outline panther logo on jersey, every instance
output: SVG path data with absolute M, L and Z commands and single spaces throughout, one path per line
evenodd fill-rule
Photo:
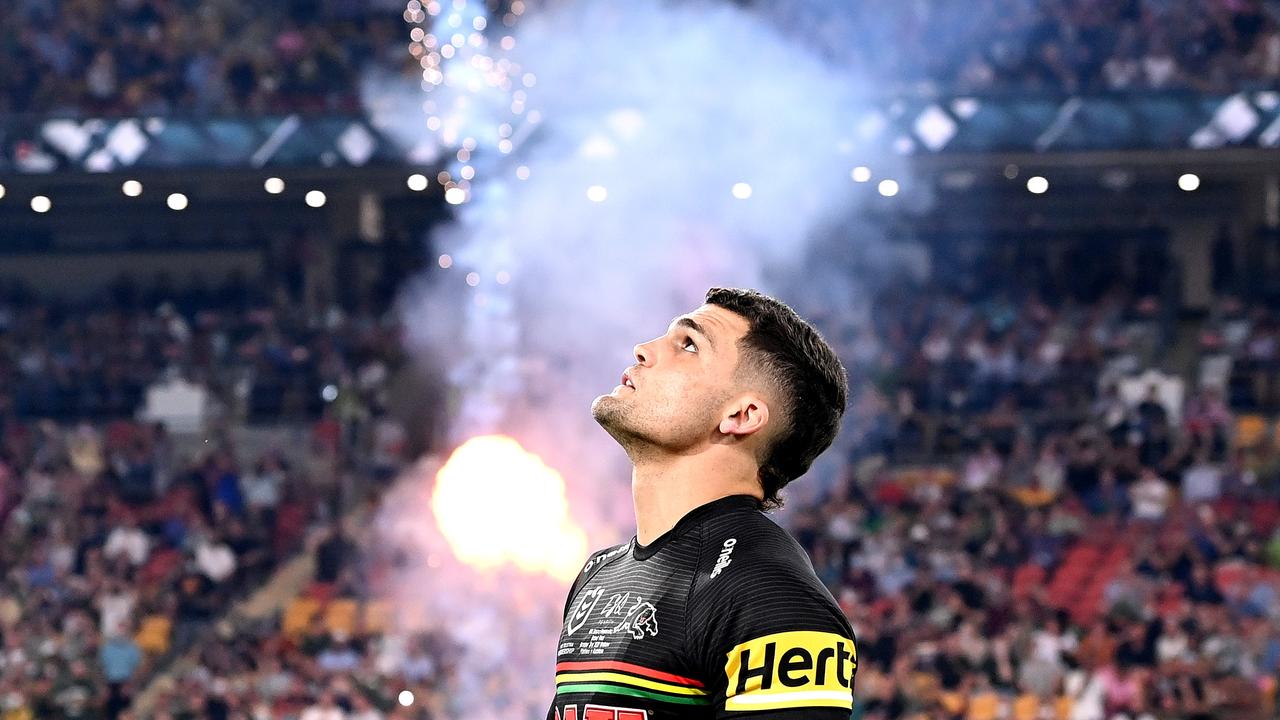
M 656 607 L 651 603 L 645 602 L 638 596 L 635 604 L 624 619 L 610 631 L 614 633 L 629 632 L 634 639 L 639 640 L 647 636 L 656 636 L 658 632 L 658 626 L 656 618 Z

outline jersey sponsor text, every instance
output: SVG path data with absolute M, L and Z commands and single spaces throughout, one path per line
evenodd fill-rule
M 727 654 L 725 670 L 728 679 L 725 710 L 745 711 L 819 706 L 852 708 L 852 682 L 856 664 L 856 650 L 851 640 L 833 633 L 810 631 L 792 631 L 768 635 L 739 644 Z

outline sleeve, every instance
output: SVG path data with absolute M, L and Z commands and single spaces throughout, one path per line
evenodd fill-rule
M 689 611 L 690 645 L 704 677 L 711 681 L 708 687 L 717 719 L 765 717 L 781 720 L 848 720 L 852 711 L 857 654 L 851 625 L 815 577 L 806 577 L 803 569 L 785 565 L 732 563 L 740 567 L 706 579 L 704 587 L 691 594 Z

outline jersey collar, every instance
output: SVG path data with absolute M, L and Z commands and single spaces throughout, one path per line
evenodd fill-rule
M 648 545 L 640 545 L 636 537 L 632 537 L 633 557 L 637 560 L 645 560 L 657 553 L 664 546 L 704 519 L 717 515 L 744 509 L 761 509 L 761 501 L 752 495 L 729 495 L 699 506 L 688 512 L 669 530 L 661 535 Z

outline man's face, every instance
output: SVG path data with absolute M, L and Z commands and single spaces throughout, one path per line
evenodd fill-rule
M 634 347 L 635 364 L 626 370 L 626 378 L 634 388 L 621 380 L 611 393 L 597 397 L 592 406 L 593 417 L 631 454 L 649 448 L 672 452 L 685 452 L 711 441 L 719 425 L 723 408 L 739 389 L 734 377 L 739 359 L 737 343 L 749 330 L 748 322 L 737 314 L 717 306 L 706 304 L 673 320 L 665 334 Z

